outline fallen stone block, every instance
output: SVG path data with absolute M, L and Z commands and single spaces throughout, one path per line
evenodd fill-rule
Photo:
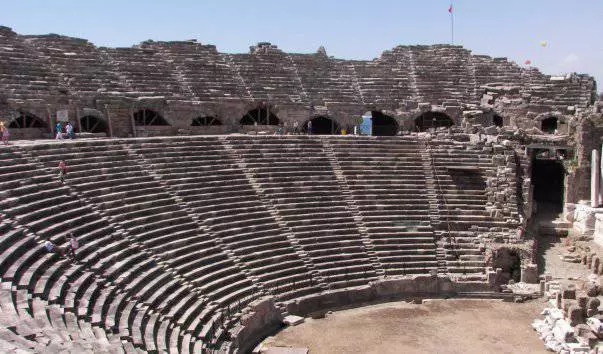
M 306 320 L 302 317 L 293 315 L 288 315 L 283 319 L 283 323 L 290 326 L 295 326 L 304 322 Z

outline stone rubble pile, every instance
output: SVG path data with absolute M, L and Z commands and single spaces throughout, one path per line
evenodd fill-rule
M 545 293 L 549 300 L 551 307 L 544 309 L 541 314 L 545 319 L 535 319 L 532 326 L 544 343 L 546 349 L 559 353 L 602 353 L 603 347 L 600 343 L 600 339 L 603 339 L 603 314 L 599 311 L 600 301 L 598 296 L 601 290 L 596 276 L 591 276 L 585 291 L 577 291 L 575 285 L 562 285 L 549 279 L 545 284 Z

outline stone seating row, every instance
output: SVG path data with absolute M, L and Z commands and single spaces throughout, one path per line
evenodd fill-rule
M 41 53 L 52 65 L 53 71 L 62 77 L 69 89 L 79 94 L 96 94 L 98 90 L 111 91 L 122 91 L 126 88 L 120 83 L 120 79 L 109 65 L 104 61 L 100 52 L 96 47 L 87 41 L 58 35 L 45 35 L 43 36 L 25 36 L 25 43 L 31 46 Z
M 232 63 L 245 82 L 255 100 L 260 100 L 294 102 L 301 102 L 304 100 L 303 87 L 301 87 L 297 78 L 296 69 L 285 54 L 279 50 L 274 50 L 264 54 L 235 54 L 231 55 Z
M 184 150 L 173 143 L 160 143 L 161 150 L 170 152 L 169 159 L 164 158 L 165 154 L 158 152 L 156 143 L 147 149 L 147 145 L 133 146 L 136 152 L 142 154 L 155 171 L 171 186 L 175 188 L 176 192 L 193 212 L 203 218 L 203 223 L 212 235 L 218 237 L 241 261 L 252 269 L 261 268 L 262 272 L 251 271 L 257 275 L 261 282 L 279 296 L 279 292 L 307 281 L 307 270 L 303 267 L 297 269 L 299 273 L 293 276 L 290 269 L 278 269 L 277 265 L 284 259 L 294 260 L 299 267 L 303 264 L 294 253 L 289 242 L 265 207 L 258 202 L 258 197 L 244 175 L 233 161 L 227 156 L 217 139 L 199 141 L 191 140 Z M 179 168 L 174 169 L 172 165 L 189 156 L 199 156 L 199 159 L 188 159 L 186 173 L 181 173 Z M 187 183 L 192 174 L 196 183 Z M 221 157 L 218 159 L 206 159 L 202 156 Z
M 339 196 L 340 190 L 319 140 L 309 139 L 273 140 L 264 144 L 263 140 L 236 138 L 228 140 L 239 155 L 249 173 L 257 182 L 259 187 L 270 201 L 275 204 L 277 212 L 313 265 L 333 288 L 364 284 L 375 277 L 375 270 L 369 259 L 352 216 Z M 315 200 L 314 204 L 304 208 L 305 200 Z M 323 235 L 323 230 L 334 229 L 335 233 Z M 337 256 L 333 249 L 346 250 Z M 308 241 L 313 241 L 324 246 L 319 248 Z M 331 243 L 321 242 L 327 235 Z M 322 207 L 324 211 L 317 211 L 316 207 Z M 321 198 L 318 203 L 316 196 Z
M 230 286 L 224 286 L 226 281 L 233 279 L 231 277 L 224 280 L 221 277 L 230 270 L 232 273 L 233 267 L 227 267 L 219 272 L 214 272 L 211 277 L 207 276 L 201 277 L 196 275 L 204 270 L 198 266 L 204 261 L 195 259 L 187 264 L 174 264 L 174 269 L 182 273 L 184 277 L 189 276 L 194 280 L 200 291 L 205 291 L 210 301 L 218 301 L 227 300 L 232 302 L 237 300 L 236 298 L 232 299 L 227 299 L 230 295 L 229 291 L 234 288 L 235 292 L 246 282 L 240 283 L 230 284 Z M 136 252 L 134 251 L 130 252 L 113 265 L 106 268 L 101 268 L 105 275 L 112 279 L 122 279 L 124 284 L 132 283 L 136 279 L 123 274 L 128 274 L 125 269 L 134 269 L 133 274 L 140 277 L 142 275 L 136 273 L 148 266 L 148 260 L 152 252 L 144 254 L 145 250 L 144 248 Z M 113 195 L 107 194 L 100 196 L 97 195 L 95 200 L 101 205 L 101 201 L 119 203 L 121 206 L 114 208 L 108 208 L 103 210 L 110 218 L 120 216 L 122 211 L 127 210 L 123 204 L 128 202 L 127 198 L 123 198 L 123 194 L 115 193 L 113 189 L 109 189 Z M 68 149 L 63 146 L 56 151 L 46 148 L 43 154 L 45 161 L 50 161 L 56 159 L 51 156 L 65 156 Z M 125 227 L 140 224 L 140 231 L 149 229 L 149 223 L 143 226 L 140 222 L 140 218 L 137 218 L 135 222 L 130 221 L 121 223 Z M 72 162 L 76 171 L 80 171 L 81 166 L 86 166 L 86 163 L 79 164 L 77 159 L 67 160 L 70 167 Z M 99 190 L 92 186 L 84 191 L 90 191 L 90 195 L 97 194 Z M 79 188 L 77 175 L 73 180 L 69 180 L 69 184 L 74 183 L 75 190 Z M 106 164 L 115 154 L 106 154 L 108 159 L 99 162 Z M 191 331 L 201 331 L 202 324 L 191 328 Z M 172 231 L 164 228 L 161 237 L 166 233 L 168 234 Z M 142 208 L 141 203 L 134 203 L 134 208 Z M 145 241 L 146 234 L 143 232 L 138 235 Z M 133 227 L 129 228 L 135 235 L 138 230 Z M 180 250 L 194 252 L 196 249 L 188 249 L 184 248 Z M 159 222 L 155 222 L 155 226 L 161 223 L 165 224 L 164 220 L 160 220 Z M 174 222 L 177 228 L 182 224 L 181 222 Z M 166 215 L 154 214 L 159 219 Z M 209 313 L 204 319 L 207 320 L 211 317 Z M 151 207 L 144 210 L 150 211 L 155 210 Z M 134 197 L 141 197 L 137 194 L 130 194 Z M 175 219 L 168 219 L 167 223 L 171 222 Z M 155 190 L 160 190 L 157 185 L 155 185 Z M 177 237 L 182 235 L 182 233 L 174 235 Z M 225 303 L 224 306 L 229 306 L 230 303 Z M 176 214 L 182 215 L 180 210 Z M 169 259 L 165 263 L 170 264 Z M 174 216 L 168 212 L 167 215 Z M 110 213 L 116 210 L 115 214 Z M 149 233 L 155 230 L 148 230 Z M 189 233 L 189 237 L 194 236 Z M 133 187 L 130 184 L 129 189 Z M 112 207 L 117 204 L 111 204 Z M 139 216 L 135 214 L 130 216 Z M 145 221 L 150 218 L 144 218 Z M 161 257 L 157 258 L 161 261 Z
M 420 160 L 418 143 L 414 141 L 401 140 L 396 143 L 388 139 L 373 141 L 365 139 L 332 139 L 331 144 L 353 196 L 377 255 L 387 275 L 414 274 L 426 274 L 437 267 L 434 236 L 430 225 L 429 205 L 425 197 L 425 176 Z

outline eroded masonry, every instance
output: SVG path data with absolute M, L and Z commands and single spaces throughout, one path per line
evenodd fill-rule
M 285 53 L 269 43 L 259 43 L 246 54 L 227 54 L 195 41 L 161 42 L 148 41 L 130 48 L 98 48 L 85 40 L 56 35 L 24 36 L 0 26 L 0 119 L 10 128 L 12 140 L 51 138 L 56 121 L 65 118 L 75 123 L 79 137 L 114 137 L 110 139 L 16 142 L 0 149 L 1 280 L 0 303 L 3 315 L 3 346 L 36 350 L 104 348 L 117 345 L 151 351 L 246 351 L 280 324 L 284 314 L 306 315 L 334 307 L 409 296 L 418 297 L 495 292 L 510 281 L 538 282 L 532 219 L 565 211 L 575 228 L 587 236 L 597 235 L 599 206 L 603 199 L 600 168 L 602 108 L 593 78 L 582 74 L 550 76 L 499 58 L 475 55 L 459 45 L 398 46 L 369 61 L 330 58 L 323 47 L 313 54 Z M 64 247 L 71 233 L 82 243 L 73 263 L 41 248 L 46 239 Z M 369 115 L 373 136 L 351 136 L 361 117 Z M 69 171 L 63 184 L 55 174 L 57 162 L 66 159 Z

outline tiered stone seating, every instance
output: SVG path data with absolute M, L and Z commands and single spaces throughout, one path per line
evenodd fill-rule
M 43 100 L 56 93 L 59 85 L 59 79 L 55 72 L 50 69 L 49 63 L 36 52 L 26 46 L 18 36 L 9 28 L 0 26 L 0 90 L 5 98 L 35 100 Z
M 136 97 L 147 96 L 163 96 L 175 99 L 187 97 L 187 92 L 179 80 L 172 63 L 167 61 L 158 50 L 148 48 L 100 48 L 106 61 L 118 72 L 126 87 L 131 87 L 131 91 L 125 93 Z
M 403 48 L 393 51 L 387 51 L 382 54 L 381 57 L 372 61 L 357 61 L 353 63 L 360 87 L 365 103 L 372 103 L 377 105 L 386 106 L 392 104 L 392 102 L 398 102 L 410 99 L 413 95 L 410 68 L 410 61 L 407 51 Z
M 3 282 L 0 291 L 0 351 L 5 352 L 107 352 L 122 353 L 127 344 L 121 342 L 119 337 L 107 333 L 103 330 L 77 318 L 73 313 L 65 311 L 60 305 L 49 305 L 43 300 L 37 297 L 32 297 L 28 290 L 13 290 L 10 282 Z
M 517 86 L 521 81 L 521 68 L 513 62 L 509 62 L 506 58 L 493 58 L 483 55 L 472 55 L 471 60 L 475 68 L 475 74 L 476 84 L 478 88 L 484 85 L 495 83 L 500 84 L 505 84 L 509 86 Z
M 117 308 L 122 314 L 120 318 L 108 319 L 101 317 L 99 321 L 118 327 L 120 331 L 132 336 L 134 344 L 154 347 L 156 343 L 145 341 L 142 327 L 136 326 L 152 317 L 150 311 L 162 310 L 162 314 L 170 318 L 194 337 L 200 335 L 203 326 L 210 322 L 216 309 L 228 307 L 245 295 L 244 289 L 251 293 L 250 283 L 239 269 L 224 261 L 221 268 L 212 264 L 217 258 L 227 258 L 205 234 L 200 233 L 197 226 L 156 180 L 143 170 L 121 145 L 104 142 L 90 142 L 48 146 L 42 146 L 36 153 L 40 160 L 50 165 L 60 158 L 66 159 L 69 168 L 68 184 L 75 189 L 88 204 L 98 207 L 99 212 L 113 224 L 122 236 L 121 242 L 132 242 L 133 246 L 123 250 L 122 257 L 111 260 L 104 256 L 101 264 L 92 268 L 101 270 L 104 276 L 120 287 L 118 293 L 123 291 L 139 300 L 143 309 L 124 317 L 124 311 L 128 310 L 126 298 L 117 298 L 116 294 L 97 298 L 99 283 L 92 278 L 83 279 L 80 288 L 85 289 L 76 294 L 75 303 L 79 302 L 78 293 L 89 294 L 95 298 L 89 304 L 100 302 L 96 309 Z M 94 313 L 90 305 L 81 307 L 88 317 Z M 118 304 L 103 304 L 102 299 L 122 301 Z M 179 293 L 175 298 L 168 297 L 173 293 Z M 109 288 L 105 290 L 113 293 L 115 289 Z M 113 245 L 119 250 L 123 245 Z
M 152 48 L 161 52 L 167 58 L 171 61 L 178 74 L 180 81 L 194 93 L 195 97 L 203 101 L 231 99 L 239 99 L 245 95 L 245 89 L 237 79 L 229 62 L 225 59 L 226 55 L 219 54 L 214 45 L 202 45 L 194 41 L 181 41 L 177 42 L 145 42 L 140 46 L 144 48 Z
M 25 43 L 29 44 L 41 53 L 51 63 L 53 71 L 61 77 L 63 86 L 67 87 L 71 93 L 79 95 L 96 95 L 102 92 L 115 92 L 126 91 L 113 69 L 102 58 L 101 54 L 97 48 L 87 40 L 57 35 L 44 35 L 42 36 L 24 36 Z
M 356 87 L 354 73 L 352 65 L 347 61 L 330 58 L 321 53 L 315 54 L 289 54 L 296 67 L 303 87 L 310 101 L 316 104 L 335 103 L 362 103 L 361 97 Z
M 444 232 L 444 236 L 448 238 L 446 245 L 447 253 L 447 268 L 449 273 L 484 273 L 484 261 L 481 241 L 477 239 L 477 235 L 489 232 L 502 233 L 507 232 L 517 226 L 501 216 L 497 218 L 486 209 L 488 202 L 486 191 L 486 178 L 496 171 L 492 161 L 492 147 L 478 147 L 449 141 L 433 140 L 430 149 L 438 193 L 440 224 L 439 230 Z M 515 208 L 513 215 L 517 219 L 516 201 L 510 201 L 509 208 Z
M 318 271 L 318 275 L 326 280 L 332 288 L 346 287 L 364 284 L 376 277 L 376 271 L 369 258 L 353 218 L 341 198 L 341 192 L 329 161 L 325 155 L 320 140 L 305 137 L 276 139 L 231 137 L 227 141 L 232 144 L 247 169 L 271 203 L 275 205 L 276 211 L 314 267 Z
M 458 46 L 444 45 L 435 45 L 431 46 L 411 46 L 409 48 L 412 53 L 415 71 L 416 83 L 419 95 L 425 102 L 430 102 L 433 104 L 442 104 L 448 100 L 457 100 L 463 102 L 475 102 L 475 77 L 469 68 L 468 64 L 470 55 L 469 51 Z M 393 52 L 401 51 L 404 48 L 396 47 Z
M 216 238 L 226 246 L 267 291 L 276 295 L 279 299 L 284 300 L 317 291 L 316 285 L 312 283 L 307 267 L 294 251 L 290 241 L 286 238 L 282 230 L 262 203 L 244 174 L 222 146 L 217 138 L 196 138 L 194 139 L 173 139 L 136 144 L 132 147 L 137 153 L 141 154 L 154 171 L 175 190 L 177 194 L 206 227 L 212 238 Z M 226 268 L 229 261 L 223 257 L 217 257 L 219 250 L 206 252 L 215 259 L 207 268 Z M 222 280 L 233 283 L 238 280 L 225 274 Z
M 109 224 L 108 220 L 91 208 L 90 203 L 82 204 L 79 197 L 57 181 L 54 176 L 10 151 L 5 150 L 0 161 L 3 170 L 13 172 L 3 174 L 3 186 L 8 188 L 1 206 L 3 212 L 20 228 L 6 234 L 6 240 L 12 243 L 2 251 L 2 279 L 12 282 L 13 286 L 30 292 L 44 300 L 67 309 L 80 318 L 111 331 L 118 330 L 121 337 L 130 339 L 134 344 L 148 349 L 154 346 L 155 342 L 145 342 L 140 332 L 141 327 L 134 323 L 134 315 L 146 319 L 149 308 L 166 314 L 176 309 L 174 299 L 169 302 L 167 292 L 184 286 L 178 282 L 168 283 L 169 273 L 159 266 L 139 247 L 133 246 Z M 56 253 L 48 253 L 42 246 L 43 239 L 50 239 L 59 247 L 66 247 L 65 236 L 71 232 L 77 237 L 81 245 L 76 262 L 69 262 Z M 171 317 L 177 324 L 187 325 L 197 319 L 197 313 L 207 307 L 199 305 L 187 320 L 182 311 Z M 53 162 L 58 158 L 64 158 L 70 155 L 61 149 L 59 156 L 51 155 L 41 156 Z M 53 150 L 44 145 L 45 153 L 52 154 Z M 163 282 L 151 281 L 155 279 L 163 279 Z
M 338 160 L 371 240 L 376 254 L 388 275 L 427 274 L 438 268 L 435 239 L 429 216 L 429 203 L 426 197 L 426 178 L 421 162 L 420 147 L 417 141 L 409 139 L 338 138 L 331 140 L 334 152 Z
M 303 93 L 296 76 L 297 76 L 296 69 L 285 53 L 277 49 L 266 46 L 264 47 L 255 47 L 256 50 L 250 54 L 232 54 L 232 64 L 237 68 L 238 73 L 242 76 L 251 93 L 253 98 L 258 101 L 276 102 L 287 102 L 298 103 L 304 100 Z
M 365 285 L 381 277 L 432 273 L 463 275 L 465 280 L 485 281 L 483 238 L 509 235 L 518 224 L 517 200 L 505 200 L 505 210 L 493 212 L 491 188 L 486 189 L 485 178 L 499 175 L 500 147 L 477 145 L 414 136 L 400 137 L 228 136 L 65 141 L 0 147 L 0 283 L 0 349 L 40 351 L 89 350 L 197 352 L 233 346 L 244 321 L 247 304 L 263 295 L 274 294 L 283 312 L 297 299 L 329 290 Z M 67 234 L 74 233 L 81 245 L 74 260 L 46 251 L 42 245 L 46 238 L 65 248 Z M 63 158 L 69 167 L 65 184 L 58 182 L 56 165 Z
M 565 77 L 553 77 L 549 75 L 545 75 L 534 68 L 522 70 L 522 93 L 529 94 L 530 98 L 530 103 L 534 105 L 539 105 L 546 109 L 551 110 L 551 107 L 555 107 L 562 111 L 566 110 L 568 106 L 584 108 L 591 104 L 593 100 L 593 82 L 585 75 L 577 75 L 573 74 Z

